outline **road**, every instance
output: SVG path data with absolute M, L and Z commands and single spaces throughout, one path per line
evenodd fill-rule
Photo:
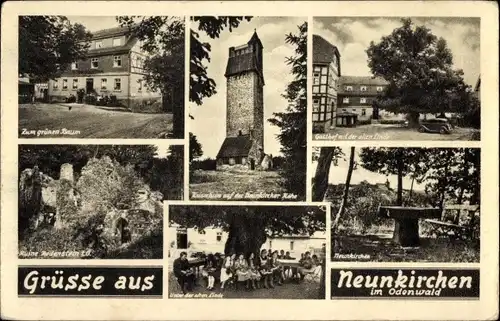
M 113 110 L 105 110 L 96 106 L 78 104 L 74 104 L 70 111 L 68 106 L 53 104 L 23 104 L 19 105 L 19 138 L 43 138 L 54 137 L 77 138 L 163 138 L 172 131 L 172 114 L 144 114 Z
M 373 124 L 371 125 L 364 125 L 350 128 L 346 127 L 338 127 L 331 130 L 325 134 L 314 134 L 314 140 L 335 140 L 333 141 L 342 140 L 475 140 L 471 138 L 476 130 L 469 128 L 460 128 L 456 127 L 451 134 L 427 133 L 421 133 L 417 130 L 395 125 Z

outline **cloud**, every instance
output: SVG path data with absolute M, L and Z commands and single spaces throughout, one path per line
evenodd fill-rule
M 378 42 L 383 36 L 388 35 L 396 28 L 401 25 L 400 18 L 386 17 L 365 17 L 353 18 L 335 17 L 329 18 L 323 17 L 314 19 L 313 32 L 320 35 L 338 47 L 341 57 L 341 67 L 344 75 L 371 75 L 367 63 L 367 57 L 365 52 L 371 41 Z M 411 18 L 416 25 L 425 25 L 434 34 L 445 39 L 454 56 L 454 68 L 463 69 L 465 82 L 472 86 L 476 83 L 480 70 L 480 24 L 478 18 L 419 18 Z
M 200 33 L 201 41 L 206 41 L 212 44 L 211 61 L 208 65 L 207 73 L 217 82 L 217 94 L 209 98 L 204 98 L 202 106 L 190 105 L 190 112 L 194 119 L 189 121 L 190 131 L 196 135 L 203 148 L 204 157 L 215 158 L 225 137 L 226 117 L 226 81 L 224 74 L 227 62 L 229 47 L 245 44 L 251 37 L 255 28 L 264 46 L 263 55 L 264 81 L 265 79 L 264 94 L 264 148 L 266 153 L 279 155 L 281 146 L 276 136 L 280 129 L 272 125 L 266 120 L 272 117 L 274 112 L 284 112 L 289 103 L 282 96 L 289 81 L 293 79 L 290 68 L 286 63 L 286 57 L 293 56 L 295 47 L 284 42 L 286 34 L 298 32 L 297 26 L 304 22 L 307 18 L 287 17 L 262 17 L 253 19 L 249 22 L 244 22 L 232 32 L 224 31 L 219 39 L 211 39 Z

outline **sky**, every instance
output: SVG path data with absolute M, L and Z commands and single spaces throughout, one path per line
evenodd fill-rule
M 365 180 L 372 185 L 378 183 L 385 184 L 388 179 L 391 188 L 397 189 L 397 175 L 385 175 L 369 171 L 365 169 L 359 164 L 356 169 L 352 171 L 351 184 L 355 185 Z M 345 184 L 345 182 L 349 166 L 348 162 L 350 154 L 350 148 L 341 148 L 344 155 L 338 162 L 337 166 L 332 165 L 330 169 L 329 178 L 329 184 L 335 185 L 340 184 Z M 409 190 L 411 186 L 411 177 L 403 177 L 403 188 Z M 415 181 L 413 186 L 413 190 L 420 191 L 424 191 L 425 187 L 425 183 L 419 184 Z M 355 162 L 360 162 L 360 158 L 359 155 L 360 149 L 356 148 Z M 312 172 L 316 172 L 317 162 L 312 162 Z
M 371 41 L 378 42 L 383 36 L 388 35 L 396 28 L 401 26 L 400 18 L 372 17 L 319 17 L 314 19 L 313 28 L 314 34 L 320 35 L 338 48 L 341 56 L 341 71 L 343 75 L 362 76 L 371 76 L 367 62 L 367 56 L 365 52 Z M 463 69 L 465 82 L 473 87 L 476 83 L 480 72 L 480 18 L 465 18 L 441 17 L 424 18 L 411 18 L 416 25 L 424 25 L 430 29 L 432 33 L 445 39 L 452 52 L 455 69 Z
M 227 62 L 229 47 L 242 45 L 249 41 L 255 29 L 263 44 L 264 92 L 264 152 L 274 156 L 279 155 L 281 146 L 276 137 L 280 129 L 272 125 L 266 120 L 272 117 L 274 112 L 284 112 L 289 102 L 281 97 L 289 81 L 293 79 L 290 68 L 285 62 L 285 58 L 294 55 L 294 46 L 285 43 L 285 35 L 289 33 L 298 33 L 298 26 L 308 19 L 304 17 L 255 17 L 249 22 L 245 21 L 236 29 L 231 32 L 225 30 L 218 39 L 211 40 L 204 33 L 200 31 L 200 40 L 209 42 L 212 46 L 211 61 L 208 65 L 208 75 L 217 83 L 217 94 L 209 98 L 205 98 L 201 106 L 190 104 L 190 113 L 195 119 L 190 121 L 190 132 L 194 133 L 201 144 L 204 153 L 202 158 L 215 158 L 224 140 L 226 131 L 226 81 L 224 74 Z

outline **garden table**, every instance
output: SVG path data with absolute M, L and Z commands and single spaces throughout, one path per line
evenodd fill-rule
M 205 265 L 206 263 L 206 259 L 204 258 L 188 258 L 188 261 L 190 268 L 194 268 L 196 280 L 199 278 L 200 274 L 200 267 Z M 195 282 L 196 284 L 196 281 Z
M 389 218 L 394 220 L 395 224 L 393 236 L 393 241 L 397 244 L 407 247 L 415 247 L 420 245 L 419 230 L 419 219 L 440 218 L 442 210 L 438 208 L 433 208 L 394 206 L 379 206 L 378 215 L 383 218 Z

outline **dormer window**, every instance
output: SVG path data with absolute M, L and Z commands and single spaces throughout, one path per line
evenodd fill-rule
M 345 89 L 347 91 L 352 91 L 353 89 L 353 87 L 351 86 L 346 86 Z
M 113 67 L 121 67 L 122 65 L 121 56 L 114 56 L 113 61 Z
M 360 103 L 362 104 L 366 104 L 367 103 L 367 99 L 365 98 L 360 98 Z
M 361 86 L 360 89 L 360 91 L 364 92 L 367 91 L 367 87 L 365 86 Z
M 91 69 L 97 69 L 99 66 L 99 58 L 91 58 Z
M 381 86 L 379 86 L 376 88 L 377 92 L 382 92 L 383 91 L 383 87 Z
M 95 44 L 96 49 L 102 48 L 103 46 L 103 42 L 101 41 L 96 41 Z
M 113 45 L 114 47 L 119 46 L 121 46 L 121 38 L 113 38 Z

